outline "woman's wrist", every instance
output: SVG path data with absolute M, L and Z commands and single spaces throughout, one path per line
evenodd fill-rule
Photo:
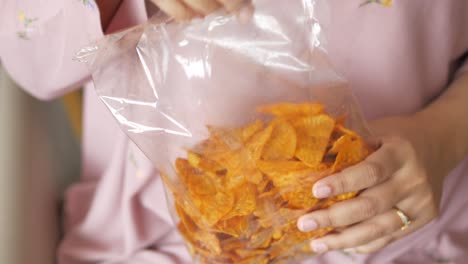
M 468 73 L 466 73 L 451 84 L 444 95 L 437 99 L 429 106 L 414 115 L 416 126 L 418 128 L 416 140 L 427 150 L 426 156 L 431 156 L 430 162 L 439 163 L 437 167 L 447 174 L 461 161 L 465 158 L 468 153 L 468 125 L 466 121 L 468 116 L 468 107 L 466 103 L 468 100 Z

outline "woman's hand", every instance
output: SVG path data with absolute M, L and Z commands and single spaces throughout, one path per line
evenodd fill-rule
M 461 161 L 468 155 L 468 107 L 466 103 L 468 99 L 468 72 L 457 77 L 442 95 L 421 111 L 411 116 L 382 119 L 372 124 L 373 132 L 382 138 L 382 146 L 364 161 L 341 172 L 321 180 L 312 187 L 314 195 L 323 198 L 353 191 L 362 191 L 359 196 L 353 199 L 337 203 L 326 209 L 313 212 L 300 218 L 298 222 L 299 229 L 306 231 L 330 226 L 337 227 L 339 231 L 311 242 L 311 248 L 319 254 L 329 250 L 346 249 L 360 253 L 372 253 L 382 248 L 390 243 L 419 229 L 437 216 L 444 177 Z M 397 213 L 397 208 L 408 217 L 412 223 L 403 231 L 404 221 Z
M 167 14 L 172 17 L 178 20 L 189 20 L 195 17 L 207 15 L 221 8 L 225 8 L 227 11 L 231 12 L 236 10 L 240 8 L 247 0 L 151 0 L 154 4 Z
M 330 250 L 345 249 L 362 253 L 369 253 L 379 250 L 391 242 L 419 229 L 437 216 L 443 179 L 447 171 L 440 170 L 442 160 L 437 159 L 438 155 L 427 155 L 434 143 L 443 144 L 443 138 L 430 138 L 428 131 L 423 129 L 427 125 L 423 119 L 414 116 L 410 117 L 393 118 L 381 120 L 373 124 L 374 132 L 378 135 L 382 135 L 382 144 L 380 148 L 363 162 L 322 180 L 313 185 L 313 192 L 316 197 L 323 198 L 356 191 L 363 191 L 357 198 L 338 203 L 326 209 L 313 212 L 300 218 L 297 226 L 303 231 L 309 231 L 330 226 L 339 228 L 346 227 L 335 233 L 311 242 L 311 246 L 314 251 L 321 253 Z M 411 224 L 403 231 L 403 221 L 397 213 L 396 207 L 409 217 Z

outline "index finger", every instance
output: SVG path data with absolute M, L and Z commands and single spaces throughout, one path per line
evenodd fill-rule
M 244 0 L 217 0 L 219 3 L 223 5 L 226 10 L 230 12 L 235 11 L 241 8 L 243 4 L 244 4 L 248 1 Z
M 381 148 L 372 154 L 362 162 L 346 169 L 336 174 L 327 177 L 314 184 L 312 191 L 314 196 L 318 198 L 324 198 L 338 195 L 346 193 L 359 191 L 371 187 L 387 180 L 399 169 L 401 165 L 397 157 L 396 152 L 393 147 L 384 143 Z
M 180 21 L 186 20 L 190 20 L 191 19 L 197 15 L 194 11 L 187 6 L 181 2 L 177 0 L 151 0 L 156 6 L 168 15 Z

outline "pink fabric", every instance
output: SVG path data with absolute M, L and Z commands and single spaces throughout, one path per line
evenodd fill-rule
M 468 0 L 441 1 L 437 0 L 396 1 L 394 7 L 388 8 L 372 5 L 358 8 L 362 0 L 330 0 L 333 20 L 329 30 L 330 54 L 337 68 L 349 79 L 366 116 L 370 119 L 391 115 L 411 113 L 422 108 L 443 91 L 457 70 L 455 63 L 468 49 Z M 110 114 L 96 96 L 91 83 L 85 83 L 85 103 L 82 181 L 68 190 L 66 198 L 66 235 L 59 248 L 59 262 L 67 264 L 90 263 L 191 263 L 190 259 L 172 222 L 166 203 L 161 180 L 148 161 L 120 130 Z M 91 1 L 76 0 L 22 1 L 7 0 L 0 3 L 0 57 L 4 66 L 16 81 L 37 98 L 50 99 L 77 88 L 90 78 L 84 66 L 70 60 L 80 47 L 102 36 L 96 4 Z M 368 256 L 354 255 L 348 256 L 338 252 L 332 252 L 304 262 L 313 264 L 322 263 L 440 263 L 465 263 L 468 256 L 468 199 L 464 194 L 468 187 L 468 161 L 464 161 L 452 172 L 445 182 L 440 218 L 412 235 L 394 243 L 377 254 Z M 126 26 L 142 23 L 146 19 L 143 0 L 125 0 L 109 29 L 113 31 Z M 39 18 L 26 26 L 18 17 L 20 10 L 29 18 Z M 467 64 L 459 72 L 468 70 Z

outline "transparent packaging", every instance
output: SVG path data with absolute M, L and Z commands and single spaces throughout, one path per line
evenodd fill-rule
M 295 262 L 311 254 L 307 242 L 333 230 L 330 228 L 304 233 L 297 230 L 296 222 L 299 217 L 309 211 L 326 207 L 340 200 L 349 199 L 357 194 L 353 193 L 327 199 L 315 199 L 311 193 L 312 185 L 318 180 L 363 160 L 372 150 L 366 142 L 369 134 L 352 94 L 346 87 L 346 82 L 333 68 L 328 58 L 324 33 L 328 18 L 326 0 L 277 1 L 265 0 L 253 0 L 254 11 L 250 19 L 242 21 L 235 15 L 220 11 L 202 19 L 197 19 L 188 23 L 176 23 L 160 13 L 143 25 L 108 36 L 94 45 L 83 49 L 76 57 L 89 64 L 98 95 L 111 112 L 127 135 L 137 144 L 158 169 L 166 184 L 167 195 L 175 222 L 196 262 L 201 263 L 282 263 Z

